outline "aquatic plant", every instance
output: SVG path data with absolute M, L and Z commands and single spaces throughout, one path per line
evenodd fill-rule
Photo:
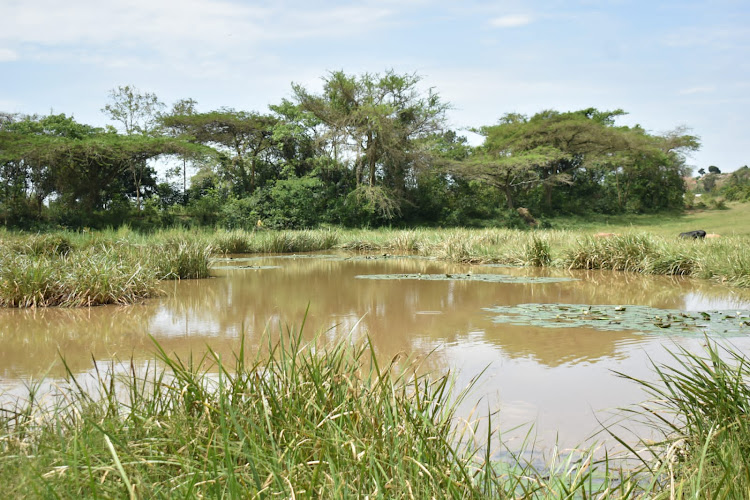
M 413 370 L 399 370 L 395 364 L 380 366 L 368 343 L 352 346 L 348 341 L 321 348 L 318 342 L 304 343 L 300 332 L 291 333 L 255 359 L 246 359 L 242 345 L 229 367 L 214 352 L 199 360 L 174 358 L 157 346 L 158 357 L 167 370 L 140 377 L 132 365 L 127 376 L 118 379 L 113 370 L 97 374 L 99 393 L 92 396 L 69 373 L 71 384 L 52 412 L 31 398 L 27 405 L 0 411 L 0 445 L 4 456 L 0 474 L 0 491 L 11 497 L 25 496 L 34 492 L 55 491 L 71 497 L 190 497 L 313 496 L 322 498 L 356 496 L 480 498 L 473 452 L 464 454 L 455 447 L 455 403 L 465 392 L 452 397 L 450 376 L 415 376 Z
M 611 305 L 561 304 L 531 304 L 489 307 L 483 310 L 493 313 L 492 320 L 497 323 L 502 323 L 550 328 L 579 328 L 584 327 L 607 331 L 631 331 L 641 333 L 659 333 L 701 335 L 710 332 L 715 335 L 745 335 L 750 333 L 750 311 L 713 311 L 691 312 L 663 309 L 637 305 L 619 306 Z
M 695 353 L 679 346 L 670 351 L 672 358 L 671 364 L 652 364 L 659 380 L 651 381 L 636 379 L 621 373 L 622 377 L 632 380 L 644 388 L 650 396 L 649 401 L 633 411 L 632 417 L 645 421 L 662 439 L 641 441 L 638 446 L 632 446 L 621 440 L 642 463 L 640 471 L 654 476 L 662 493 L 654 498 L 747 498 L 750 488 L 750 362 L 745 354 L 726 346 L 721 346 L 707 338 L 704 353 Z
M 518 276 L 498 274 L 449 273 L 439 274 L 425 274 L 418 273 L 414 274 L 382 274 L 360 275 L 354 277 L 360 279 L 385 280 L 414 280 L 437 281 L 473 281 L 495 283 L 510 283 L 523 284 L 546 283 L 554 283 L 570 281 L 576 281 L 576 279 L 567 277 L 548 277 L 526 276 Z

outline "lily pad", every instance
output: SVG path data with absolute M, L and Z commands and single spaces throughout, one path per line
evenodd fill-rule
M 473 274 L 455 273 L 433 274 L 383 274 L 361 275 L 355 276 L 355 278 L 363 279 L 384 280 L 416 280 L 439 281 L 475 281 L 501 283 L 514 283 L 521 284 L 544 283 L 553 283 L 571 281 L 577 281 L 576 279 L 564 277 L 536 277 L 514 276 L 499 274 Z
M 698 334 L 705 332 L 726 335 L 750 334 L 750 311 L 724 311 L 690 312 L 633 305 L 627 307 L 610 305 L 552 304 L 522 304 L 514 306 L 500 306 L 483 309 L 496 315 L 491 320 L 497 323 L 506 323 L 516 325 L 527 325 L 551 328 L 576 328 L 587 327 L 607 331 L 632 331 L 642 333 L 664 333 L 666 329 L 671 333 Z
M 405 255 L 384 253 L 382 254 L 367 254 L 344 256 L 333 256 L 339 258 L 329 259 L 332 260 L 358 261 L 369 260 L 380 260 L 403 259 L 430 260 L 436 260 L 435 257 L 416 255 Z
M 256 255 L 249 257 L 218 257 L 210 259 L 213 262 L 247 262 L 268 259 L 293 259 L 326 258 L 337 258 L 338 256 L 330 254 L 286 254 L 284 255 Z
M 276 269 L 280 269 L 282 266 L 276 266 L 270 265 L 266 266 L 256 265 L 241 265 L 233 266 L 213 266 L 209 268 L 212 270 L 253 270 Z

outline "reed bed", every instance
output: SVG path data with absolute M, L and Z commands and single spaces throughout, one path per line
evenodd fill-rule
M 324 335 L 305 341 L 301 330 L 289 331 L 250 357 L 242 344 L 229 363 L 211 351 L 201 359 L 172 357 L 155 343 L 160 367 L 96 370 L 93 387 L 71 374 L 56 396 L 45 400 L 32 385 L 29 398 L 0 409 L 0 492 L 8 497 L 105 498 L 215 498 L 301 498 L 582 498 L 746 498 L 750 488 L 750 364 L 745 356 L 707 341 L 705 355 L 675 349 L 671 366 L 654 366 L 657 382 L 630 379 L 645 388 L 651 399 L 631 412 L 651 423 L 664 439 L 631 445 L 617 437 L 632 453 L 615 457 L 592 448 L 570 451 L 553 450 L 548 460 L 540 462 L 530 439 L 518 450 L 509 450 L 494 430 L 499 414 L 491 412 L 480 418 L 458 418 L 456 407 L 471 394 L 472 385 L 457 392 L 449 375 L 422 375 L 412 362 L 380 364 L 369 342 L 323 341 Z
M 47 307 L 51 306 L 74 307 L 110 304 L 130 304 L 162 293 L 158 283 L 164 279 L 207 278 L 212 248 L 198 241 L 170 239 L 143 245 L 132 241 L 94 237 L 83 237 L 71 244 L 72 239 L 42 238 L 34 237 L 3 242 L 0 246 L 3 251 L 0 255 L 0 307 Z M 45 240 L 49 245 L 38 243 Z
M 141 376 L 134 366 L 117 376 L 115 368 L 96 374 L 95 389 L 87 388 L 71 374 L 53 403 L 39 398 L 32 386 L 30 399 L 0 410 L 0 491 L 8 497 L 109 498 L 207 498 L 299 498 L 565 498 L 609 495 L 623 497 L 644 491 L 633 478 L 595 462 L 592 451 L 559 455 L 539 468 L 518 454 L 501 461 L 494 457 L 499 438 L 493 431 L 480 438 L 480 425 L 492 429 L 492 414 L 472 422 L 457 418 L 456 407 L 469 393 L 471 386 L 456 393 L 450 376 L 419 375 L 415 365 L 379 364 L 369 343 L 353 344 L 347 340 L 324 345 L 319 338 L 305 343 L 300 330 L 282 335 L 281 340 L 249 359 L 242 345 L 228 365 L 212 351 L 205 358 L 183 360 L 169 355 L 156 343 L 156 351 L 163 370 L 149 369 Z
M 672 239 L 636 232 L 602 238 L 570 231 L 549 230 L 529 231 L 493 229 L 471 230 L 466 229 L 362 230 L 325 229 L 297 231 L 221 231 L 172 229 L 150 234 L 141 234 L 124 227 L 119 229 L 87 233 L 64 232 L 41 235 L 28 235 L 5 232 L 0 233 L 0 306 L 21 307 L 52 305 L 93 305 L 103 303 L 128 303 L 159 293 L 149 274 L 155 274 L 157 280 L 208 277 L 211 255 L 246 253 L 295 253 L 337 250 L 430 256 L 453 262 L 474 263 L 498 263 L 519 266 L 539 266 L 569 269 L 602 269 L 661 275 L 675 275 L 708 279 L 734 287 L 750 287 L 750 245 L 747 238 L 738 237 L 701 241 Z M 137 286 L 129 282 L 119 267 L 123 262 L 140 271 Z M 81 270 L 88 258 L 103 282 L 111 282 L 110 292 L 90 274 Z M 106 257 L 104 261 L 96 256 L 97 251 Z M 73 281 L 80 278 L 81 282 L 77 287 Z
M 650 397 L 648 402 L 635 412 L 635 417 L 643 420 L 662 437 L 660 441 L 640 441 L 640 447 L 629 448 L 643 462 L 640 471 L 655 477 L 662 492 L 656 498 L 750 498 L 750 361 L 745 354 L 725 345 L 721 346 L 707 338 L 704 353 L 695 353 L 679 347 L 671 351 L 672 359 L 670 364 L 654 365 L 654 370 L 658 377 L 656 382 L 634 379 L 624 374 L 620 375 L 636 382 L 646 390 Z

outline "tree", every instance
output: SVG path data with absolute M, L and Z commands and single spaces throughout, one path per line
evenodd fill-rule
M 697 138 L 680 133 L 681 129 L 662 136 L 651 136 L 639 127 L 615 127 L 615 119 L 625 113 L 621 110 L 603 111 L 590 108 L 573 112 L 543 111 L 529 118 L 518 114 L 507 114 L 495 125 L 479 129 L 486 141 L 465 161 L 452 164 L 452 171 L 459 175 L 484 181 L 500 189 L 505 195 L 507 207 L 513 209 L 518 197 L 524 195 L 531 199 L 534 193 L 541 201 L 540 209 L 549 212 L 569 209 L 578 205 L 577 197 L 585 197 L 590 208 L 595 201 L 594 196 L 616 200 L 617 211 L 663 208 L 663 204 L 679 205 L 684 188 L 681 177 L 684 169 L 684 152 L 697 146 Z M 607 196 L 606 189 L 611 189 L 614 196 Z M 559 192 L 557 201 L 553 200 L 555 192 Z
M 104 106 L 101 111 L 112 120 L 121 124 L 125 134 L 153 135 L 158 129 L 159 123 L 158 119 L 161 112 L 165 107 L 155 94 L 146 92 L 142 93 L 135 86 L 125 85 L 112 89 L 109 93 L 110 103 Z
M 17 116 L 5 121 L 0 130 L 0 161 L 5 188 L 4 199 L 14 207 L 13 212 L 18 215 L 25 205 L 34 212 L 36 219 L 41 218 L 44 201 L 55 191 L 56 178 L 59 174 L 58 165 L 49 160 L 50 151 L 62 143 L 85 140 L 103 132 L 101 129 L 78 123 L 64 114 L 43 117 L 33 116 Z M 5 222 L 9 221 L 6 212 Z
M 87 213 L 109 209 L 112 201 L 134 195 L 146 186 L 156 188 L 153 169 L 145 168 L 138 185 L 134 183 L 131 169 L 133 164 L 145 165 L 147 160 L 161 155 L 184 151 L 185 145 L 176 139 L 138 135 L 121 136 L 112 128 L 104 129 L 78 123 L 63 114 L 43 117 L 25 117 L 14 122 L 4 124 L 0 129 L 0 172 L 7 184 L 1 200 L 7 208 L 9 201 L 17 210 L 25 204 L 33 207 L 37 218 L 41 218 L 43 202 L 53 199 L 56 205 L 70 212 Z
M 616 116 L 623 114 L 622 109 L 604 113 L 592 108 L 581 111 L 564 113 L 547 110 L 530 117 L 514 113 L 504 115 L 496 125 L 475 130 L 485 136 L 485 142 L 465 165 L 454 165 L 454 172 L 487 182 L 503 191 L 508 209 L 514 209 L 514 200 L 520 192 L 527 192 L 536 187 L 542 187 L 546 209 L 551 211 L 553 190 L 556 185 L 571 184 L 575 171 L 592 166 L 604 156 L 622 148 L 622 142 L 610 130 Z
M 188 128 L 184 126 L 178 121 L 174 122 L 169 126 L 164 125 L 167 123 L 166 117 L 187 116 L 191 116 L 196 114 L 196 109 L 197 101 L 191 98 L 179 100 L 173 104 L 170 114 L 165 115 L 160 115 L 159 119 L 161 125 L 166 127 L 167 131 L 174 137 L 177 137 L 189 142 L 193 142 L 195 138 L 190 136 Z M 183 179 L 183 186 L 182 193 L 183 203 L 187 203 L 187 165 L 193 156 L 189 154 L 182 154 L 178 156 L 182 164 L 181 172 Z
M 720 174 L 721 172 L 719 168 L 715 166 L 712 165 L 708 167 L 708 172 L 716 174 Z
M 415 180 L 415 172 L 429 164 L 429 150 L 422 140 L 442 129 L 447 106 L 431 88 L 424 94 L 417 89 L 421 78 L 414 74 L 398 75 L 392 69 L 383 75 L 366 73 L 360 76 L 350 76 L 341 71 L 331 72 L 324 80 L 323 93 L 314 95 L 300 85 L 293 84 L 294 97 L 301 107 L 319 119 L 324 128 L 323 136 L 330 146 L 334 161 L 349 164 L 354 173 L 356 185 L 351 201 L 371 208 L 385 218 L 391 218 L 399 211 L 407 184 Z
M 125 85 L 111 90 L 109 94 L 111 102 L 105 106 L 102 110 L 110 119 L 121 124 L 126 135 L 134 135 L 151 136 L 158 134 L 160 112 L 166 107 L 155 94 L 146 92 L 142 94 L 135 86 Z M 136 189 L 136 204 L 139 211 L 141 208 L 141 187 L 146 169 L 146 163 L 132 163 L 130 167 Z
M 232 183 L 235 193 L 240 196 L 251 194 L 259 185 L 263 167 L 269 165 L 272 154 L 274 126 L 279 122 L 276 117 L 231 109 L 224 108 L 207 113 L 175 114 L 163 117 L 162 121 L 166 127 L 182 130 L 197 142 L 217 148 L 223 155 L 224 161 L 220 162 L 223 175 Z

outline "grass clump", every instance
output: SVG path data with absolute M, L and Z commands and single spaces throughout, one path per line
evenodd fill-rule
M 251 253 L 255 251 L 255 247 L 251 241 L 252 235 L 242 230 L 236 230 L 234 231 L 217 233 L 213 240 L 213 246 L 217 252 L 225 254 L 236 254 Z
M 540 267 L 544 267 L 549 266 L 552 260 L 549 243 L 544 239 L 535 235 L 525 244 L 524 257 L 525 265 Z
M 172 357 L 156 346 L 167 371 L 140 378 L 133 367 L 127 377 L 117 379 L 112 372 L 98 375 L 99 394 L 93 397 L 74 381 L 52 412 L 31 401 L 26 406 L 3 411 L 0 420 L 0 447 L 3 451 L 0 491 L 12 498 L 54 491 L 63 497 L 232 497 L 237 498 L 302 496 L 321 498 L 359 497 L 480 498 L 481 489 L 475 484 L 474 455 L 457 453 L 454 427 L 455 407 L 449 376 L 433 378 L 396 370 L 393 364 L 381 368 L 367 343 L 354 347 L 346 341 L 323 349 L 304 343 L 298 332 L 273 345 L 263 359 L 246 360 L 241 347 L 229 369 L 215 353 L 197 362 Z
M 144 247 L 142 251 L 148 252 L 146 262 L 152 266 L 160 279 L 178 279 L 205 278 L 209 277 L 209 264 L 213 249 L 211 245 L 207 245 L 202 241 L 198 239 L 169 238 L 163 243 L 155 248 Z
M 671 365 L 653 365 L 659 380 L 653 382 L 635 379 L 621 374 L 643 386 L 651 396 L 650 402 L 637 413 L 663 438 L 657 442 L 642 441 L 644 451 L 631 450 L 643 461 L 643 470 L 654 476 L 660 483 L 662 494 L 656 498 L 748 498 L 750 494 L 750 362 L 744 354 L 730 348 L 720 346 L 707 339 L 704 354 L 697 354 L 680 347 L 670 352 L 673 360 Z
M 75 252 L 62 256 L 37 256 L 18 254 L 0 258 L 0 306 L 6 307 L 91 306 L 106 304 L 126 304 L 159 294 L 158 281 L 152 269 L 144 267 L 130 256 L 94 248 L 83 251 Z
M 656 366 L 657 383 L 633 379 L 647 389 L 654 400 L 636 413 L 649 421 L 664 438 L 631 446 L 619 439 L 643 463 L 639 467 L 594 449 L 553 452 L 542 464 L 528 439 L 519 451 L 508 449 L 493 430 L 494 412 L 480 419 L 457 419 L 457 408 L 470 389 L 454 394 L 450 376 L 419 375 L 414 365 L 379 364 L 370 344 L 341 341 L 326 345 L 322 336 L 305 343 L 301 330 L 288 333 L 249 359 L 242 344 L 228 364 L 212 350 L 201 359 L 181 359 L 156 346 L 161 369 L 139 370 L 131 363 L 127 370 L 95 370 L 95 384 L 88 385 L 68 371 L 69 382 L 52 401 L 40 399 L 33 385 L 28 399 L 0 409 L 0 493 L 8 497 L 129 498 L 274 498 L 514 498 L 746 498 L 750 488 L 750 366 L 745 356 L 728 350 L 723 354 L 710 342 L 705 356 L 678 349 L 672 366 Z

